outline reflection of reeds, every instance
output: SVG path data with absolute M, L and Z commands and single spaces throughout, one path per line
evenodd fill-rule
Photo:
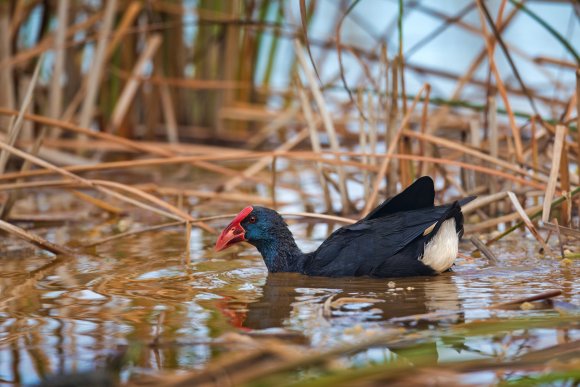
M 578 256 L 572 241 L 578 234 L 580 167 L 580 71 L 575 47 L 528 4 L 513 0 L 500 2 L 498 11 L 477 0 L 451 16 L 422 3 L 400 1 L 394 19 L 383 24 L 388 35 L 396 36 L 387 47 L 385 33 L 374 31 L 358 9 L 364 1 L 332 2 L 336 15 L 321 14 L 319 2 L 302 0 L 293 11 L 287 2 L 199 1 L 196 9 L 181 1 L 64 1 L 55 2 L 0 2 L 0 158 L 1 230 L 56 254 L 76 254 L 71 247 L 55 245 L 16 222 L 45 219 L 52 213 L 22 214 L 22 204 L 42 191 L 55 196 L 70 192 L 71 208 L 82 204 L 105 216 L 116 217 L 131 209 L 154 216 L 150 226 L 79 243 L 92 246 L 167 227 L 182 227 L 190 241 L 192 225 L 214 233 L 210 224 L 224 208 L 216 203 L 233 202 L 237 208 L 250 203 L 283 208 L 288 204 L 305 208 L 299 216 L 315 216 L 312 212 L 335 212 L 345 216 L 320 215 L 316 218 L 348 223 L 388 195 L 396 193 L 420 174 L 431 174 L 437 181 L 439 202 L 470 194 L 481 196 L 465 208 L 467 234 L 481 233 L 486 246 L 525 226 L 548 254 L 550 232 L 559 237 L 561 255 Z M 413 54 L 432 43 L 444 31 L 477 36 L 483 44 L 462 74 L 413 61 Z M 542 53 L 534 57 L 502 33 L 522 19 L 538 24 L 568 55 L 562 58 Z M 407 45 L 403 30 L 407 15 L 421 13 L 441 22 L 438 27 L 416 45 Z M 556 91 L 546 92 L 525 83 L 518 60 L 534 67 Z M 356 25 L 365 35 L 364 45 L 347 42 L 348 25 Z M 36 37 L 24 35 L 39 10 L 45 20 Z M 575 72 L 576 90 L 551 74 L 555 67 L 565 74 Z M 310 28 L 322 16 L 331 28 L 325 37 Z M 449 96 L 439 90 L 441 81 L 453 83 Z M 22 127 L 32 128 L 34 137 L 21 135 Z M 336 73 L 328 71 L 330 60 L 336 60 Z M 501 227 L 505 232 L 494 236 L 487 234 Z M 483 67 L 488 78 L 476 78 Z M 465 17 L 475 13 L 478 24 Z M 425 85 L 419 92 L 412 85 Z M 508 67 L 501 67 L 504 56 Z

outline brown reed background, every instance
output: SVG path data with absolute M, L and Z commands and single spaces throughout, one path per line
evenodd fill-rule
M 383 22 L 381 33 L 371 31 L 364 45 L 343 42 L 348 23 L 369 29 L 368 15 L 358 12 L 363 1 L 334 1 L 335 14 L 323 14 L 322 1 L 227 0 L 171 1 L 6 0 L 0 2 L 0 227 L 6 234 L 4 248 L 17 237 L 60 256 L 32 272 L 22 288 L 27 290 L 56 260 L 88 251 L 97 244 L 167 227 L 184 227 L 188 251 L 192 226 L 215 232 L 210 222 L 249 203 L 303 210 L 297 215 L 349 223 L 423 174 L 436 177 L 440 202 L 467 195 L 480 196 L 466 208 L 467 234 L 488 259 L 493 259 L 493 242 L 512 232 L 529 230 L 536 239 L 537 249 L 568 262 L 579 256 L 578 208 L 580 145 L 580 81 L 578 44 L 553 28 L 536 10 L 536 4 L 557 4 L 577 16 L 577 1 L 457 1 L 457 11 L 445 13 L 425 1 L 388 1 L 395 12 Z M 275 341 L 261 341 L 234 335 L 221 339 L 223 345 L 237 350 L 208 365 L 202 372 L 164 373 L 131 380 L 129 384 L 208 385 L 227 375 L 227 382 L 272 385 L 295 382 L 292 370 L 323 369 L 323 379 L 307 379 L 302 384 L 341 385 L 428 384 L 436 376 L 484 371 L 541 373 L 535 381 L 578 380 L 577 341 L 564 341 L 554 347 L 532 351 L 510 362 L 493 359 L 438 364 L 436 370 L 423 354 L 430 331 L 408 337 L 395 328 L 362 341 L 318 352 Z M 440 23 L 416 48 L 428 46 L 446 31 L 479 37 L 483 48 L 472 58 L 466 58 L 466 72 L 459 73 L 408 60 L 404 26 L 410 13 L 419 13 Z M 36 224 L 74 220 L 94 222 L 98 215 L 116 219 L 130 210 L 151 226 L 126 231 L 120 222 L 117 235 L 63 244 L 36 229 Z M 472 337 L 495 334 L 507 346 L 523 329 L 577 329 L 577 315 L 564 313 L 552 319 L 477 321 L 448 327 L 446 333 Z M 383 344 L 406 349 L 411 360 L 342 370 L 334 360 Z M 563 53 L 558 56 L 526 54 L 531 49 L 505 39 L 505 32 L 516 23 L 536 24 Z M 547 89 L 527 84 L 519 66 L 522 61 L 546 75 Z M 560 290 L 508 303 L 517 305 L 562 294 Z M 311 28 L 316 18 L 325 18 L 329 30 L 322 36 Z M 45 193 L 53 197 L 53 208 L 40 207 L 34 200 Z M 408 320 L 440 321 L 447 315 L 434 313 L 429 316 L 408 316 Z M 442 79 L 453 87 L 447 96 L 432 86 Z M 552 74 L 555 68 L 577 82 L 562 84 Z M 333 299 L 329 297 L 323 307 L 324 318 L 332 317 Z M 422 86 L 411 91 L 410 80 L 419 80 Z M 78 211 L 79 207 L 91 207 L 90 216 Z M 164 345 L 157 338 L 145 348 Z M 350 69 L 355 66 L 361 75 L 353 78 Z
M 311 32 L 311 23 L 320 16 L 321 1 L 298 1 L 292 4 L 278 1 L 33 1 L 13 0 L 0 3 L 0 95 L 2 230 L 58 253 L 71 252 L 17 226 L 20 220 L 34 220 L 34 214 L 18 215 L 18 203 L 44 190 L 73 192 L 75 200 L 112 215 L 137 207 L 177 223 L 214 231 L 203 217 L 217 215 L 213 202 L 255 203 L 278 207 L 282 204 L 299 204 L 305 211 L 340 215 L 345 223 L 367 212 L 385 196 L 394 194 L 422 174 L 438 178 L 439 201 L 475 194 L 481 197 L 467 208 L 469 233 L 487 233 L 499 229 L 508 231 L 487 237 L 487 244 L 524 225 L 547 253 L 552 253 L 545 239 L 559 235 L 561 255 L 578 256 L 568 238 L 577 237 L 579 162 L 578 110 L 580 86 L 561 85 L 554 79 L 555 94 L 526 85 L 512 57 L 525 61 L 543 71 L 555 68 L 579 78 L 577 46 L 534 12 L 533 2 L 501 1 L 464 1 L 456 14 L 446 14 L 429 5 L 411 1 L 392 2 L 395 17 L 384 22 L 385 31 L 363 46 L 344 43 L 341 39 L 346 20 L 365 27 L 365 15 L 356 12 L 360 2 L 335 2 L 336 13 L 326 21 L 331 32 L 322 37 Z M 420 43 L 427 46 L 445 30 L 478 36 L 484 47 L 461 74 L 406 61 L 403 28 L 406 16 L 414 11 L 438 20 L 440 25 Z M 504 40 L 502 33 L 521 20 L 539 25 L 563 51 L 562 57 L 525 55 L 526 48 Z M 145 171 L 157 166 L 186 167 L 179 186 Z M 433 96 L 432 83 L 442 79 L 454 83 L 452 94 Z M 426 80 L 416 94 L 407 91 L 410 77 Z M 304 176 L 314 176 L 317 193 L 305 192 Z M 344 63 L 356 63 L 361 75 L 353 81 Z M 280 51 L 292 47 L 289 63 L 280 63 Z M 277 198 L 279 190 L 294 192 L 297 199 Z M 526 102 L 527 112 L 512 108 L 515 100 Z M 387 48 L 388 36 L 396 38 L 397 50 Z M 478 17 L 479 24 L 463 20 L 469 13 Z M 330 62 L 340 70 L 334 75 L 325 70 Z M 283 87 L 274 82 L 284 68 Z M 484 80 L 475 75 L 483 67 L 488 75 Z M 469 87 L 479 90 L 463 97 Z M 571 1 L 568 9 L 577 11 L 577 6 Z

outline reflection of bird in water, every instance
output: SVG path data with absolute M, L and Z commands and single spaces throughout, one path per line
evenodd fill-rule
M 380 320 L 384 321 L 394 318 L 428 313 L 443 310 L 460 310 L 461 307 L 456 288 L 452 280 L 452 274 L 446 274 L 436 277 L 404 278 L 387 281 L 382 279 L 358 278 L 341 279 L 320 277 L 312 277 L 291 273 L 270 273 L 262 290 L 262 297 L 255 302 L 248 305 L 248 311 L 243 325 L 248 328 L 257 329 L 263 329 L 284 326 L 293 330 L 299 327 L 288 326 L 288 320 L 294 309 L 303 307 L 304 303 L 298 301 L 298 297 L 317 291 L 327 296 L 334 295 L 335 300 L 344 297 L 365 297 L 376 298 L 382 301 L 374 304 L 373 308 L 381 309 Z M 317 298 L 313 303 L 321 299 Z
M 303 332 L 309 332 L 309 336 L 317 336 L 328 331 L 328 325 L 296 319 L 291 317 L 308 314 L 307 309 L 316 303 L 318 308 L 322 308 L 323 301 L 334 294 L 334 300 L 353 297 L 376 298 L 383 301 L 372 304 L 372 308 L 380 309 L 380 321 L 386 322 L 390 319 L 431 313 L 438 311 L 446 311 L 461 310 L 461 304 L 453 278 L 453 274 L 448 273 L 437 277 L 403 278 L 386 281 L 381 279 L 361 278 L 338 279 L 319 277 L 311 277 L 290 273 L 270 273 L 264 286 L 262 297 L 255 302 L 248 305 L 248 310 L 242 326 L 252 329 L 262 329 L 282 327 Z M 421 355 L 423 360 L 436 363 L 439 358 L 436 341 L 421 344 Z M 416 354 L 416 346 L 390 347 L 389 349 L 399 356 L 406 357 L 410 353 Z M 350 314 L 349 325 L 357 324 L 357 316 L 360 323 L 368 322 L 369 313 Z M 438 323 L 437 321 L 414 321 L 409 324 L 414 328 L 423 329 Z M 456 323 L 459 315 L 446 318 L 447 323 L 451 319 Z M 376 313 L 372 315 L 372 322 L 377 322 Z M 315 327 L 303 325 L 300 324 L 311 324 Z

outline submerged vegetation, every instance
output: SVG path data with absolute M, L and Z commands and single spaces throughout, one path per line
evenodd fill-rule
M 499 0 L 427 1 L 314 0 L 74 1 L 13 0 L 0 2 L 0 244 L 0 382 L 153 385 L 409 385 L 438 384 L 574 385 L 580 381 L 579 273 L 580 241 L 580 30 L 577 2 Z M 304 245 L 325 237 L 335 226 L 356 220 L 424 174 L 435 178 L 438 204 L 471 195 L 479 197 L 464 208 L 466 232 L 455 272 L 435 278 L 381 280 L 304 278 L 297 275 L 266 275 L 260 259 L 242 251 L 213 253 L 217 229 L 248 203 L 271 207 L 288 216 Z

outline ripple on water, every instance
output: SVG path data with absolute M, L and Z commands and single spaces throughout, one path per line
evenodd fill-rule
M 214 257 L 211 249 L 201 250 L 189 269 L 184 266 L 182 233 L 167 232 L 130 239 L 119 245 L 105 245 L 98 248 L 100 257 L 79 256 L 50 265 L 38 278 L 30 279 L 29 269 L 41 267 L 49 262 L 45 257 L 31 256 L 7 261 L 5 272 L 0 273 L 0 283 L 5 307 L 1 312 L 2 340 L 12 340 L 12 350 L 28 354 L 27 344 L 20 338 L 23 332 L 39 333 L 34 346 L 43 350 L 51 366 L 63 358 L 71 362 L 80 355 L 94 357 L 128 343 L 150 343 L 157 334 L 163 342 L 188 343 L 192 345 L 163 347 L 158 357 L 146 351 L 136 362 L 140 367 L 163 369 L 200 367 L 221 352 L 206 343 L 222 334 L 242 328 L 259 330 L 284 329 L 296 331 L 306 336 L 311 345 L 322 348 L 342 342 L 357 342 L 371 334 L 392 332 L 398 339 L 423 332 L 436 335 L 432 350 L 438 353 L 441 361 L 484 357 L 501 349 L 491 336 L 464 337 L 449 332 L 456 325 L 481 320 L 493 321 L 516 318 L 543 318 L 555 315 L 554 310 L 490 310 L 488 306 L 553 289 L 563 289 L 565 301 L 580 304 L 579 262 L 563 268 L 557 260 L 538 257 L 534 246 L 526 246 L 531 242 L 514 240 L 497 244 L 493 249 L 501 259 L 497 267 L 489 267 L 483 259 L 459 259 L 453 272 L 434 277 L 383 279 L 361 278 L 320 278 L 291 274 L 268 274 L 261 259 L 251 247 L 241 253 Z M 530 330 L 529 348 L 541 348 L 555 344 L 564 337 L 558 329 Z M 450 316 L 437 322 L 392 323 L 391 319 L 448 311 Z M 371 350 L 352 359 L 363 363 L 373 359 L 380 361 L 397 355 L 384 348 Z M 347 302 L 329 307 L 324 304 L 332 296 L 336 300 L 350 298 L 373 298 L 382 302 Z M 29 360 L 19 364 L 20 370 L 30 373 L 32 381 L 39 378 Z M 10 361 L 0 367 L 0 375 L 11 375 Z M 565 337 L 578 339 L 579 331 L 568 329 Z M 304 243 L 300 235 L 306 228 L 297 227 L 299 245 Z M 472 348 L 458 352 L 453 345 Z M 200 245 L 209 246 L 211 241 L 205 241 Z M 449 337 L 460 343 L 451 344 Z M 74 367 L 67 363 L 64 370 Z

